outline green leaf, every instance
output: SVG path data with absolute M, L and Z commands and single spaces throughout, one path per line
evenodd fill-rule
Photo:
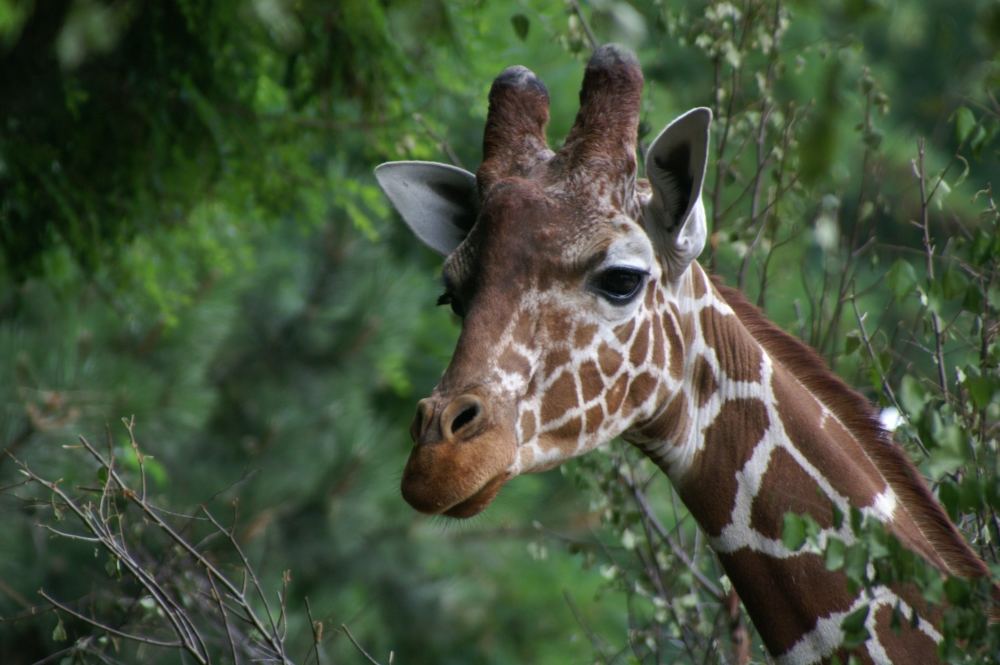
M 516 35 L 521 41 L 525 40 L 529 32 L 530 26 L 530 20 L 523 14 L 518 13 L 512 16 L 510 20 Z
M 901 404 L 909 416 L 914 420 L 919 418 L 927 401 L 927 396 L 923 388 L 914 376 L 907 374 L 901 380 L 899 391 L 899 398 Z
M 966 290 L 969 284 L 969 280 L 961 271 L 953 267 L 949 267 L 945 272 L 941 279 L 942 283 L 942 293 L 944 297 L 950 300 L 964 296 Z
M 851 528 L 854 533 L 860 533 L 864 522 L 864 516 L 860 509 L 852 506 L 850 508 L 850 518 Z
M 828 543 L 824 554 L 825 564 L 827 569 L 832 571 L 841 569 L 845 563 L 846 546 L 844 542 L 838 539 L 831 539 Z
M 866 146 L 867 147 L 872 150 L 877 150 L 883 139 L 883 135 L 879 130 L 871 129 L 873 130 L 866 131 L 863 136 L 863 141 Z
M 992 376 L 967 376 L 964 383 L 969 392 L 971 398 L 976 407 L 980 409 L 984 408 L 991 403 L 998 388 L 998 381 L 996 377 Z
M 866 605 L 851 613 L 844 618 L 841 624 L 841 628 L 845 634 L 844 642 L 842 646 L 847 649 L 852 649 L 864 643 L 868 639 L 869 634 L 865 626 L 865 622 L 869 613 L 869 607 Z
M 973 113 L 966 107 L 963 106 L 958 108 L 955 114 L 955 124 L 956 138 L 959 143 L 963 142 L 969 135 L 976 123 Z
M 956 520 L 959 513 L 960 494 L 956 484 L 950 481 L 945 480 L 938 486 L 938 495 L 939 499 L 947 511 L 952 520 Z
M 54 628 L 52 633 L 52 637 L 53 641 L 60 642 L 65 642 L 68 638 L 63 621 L 61 616 L 59 616 L 57 624 Z
M 975 283 L 971 283 L 968 287 L 965 292 L 962 302 L 962 307 L 965 311 L 977 314 L 982 311 L 983 303 L 983 295 L 979 285 Z
M 846 548 L 845 552 L 843 570 L 850 580 L 860 585 L 865 581 L 869 559 L 868 553 L 862 544 L 856 544 Z
M 969 582 L 960 578 L 950 576 L 944 581 L 945 595 L 951 605 L 960 606 L 968 606 L 971 602 L 972 589 Z
M 983 486 L 979 479 L 973 476 L 968 476 L 962 482 L 959 488 L 959 506 L 961 510 L 969 512 L 977 512 L 984 511 L 987 507 L 986 493 Z
M 806 523 L 802 516 L 791 512 L 784 514 L 782 533 L 782 541 L 785 546 L 794 552 L 799 549 L 805 544 L 806 538 Z
M 860 334 L 858 330 L 852 330 L 847 333 L 845 340 L 844 355 L 850 355 L 859 348 L 861 343 Z
M 105 563 L 105 571 L 110 577 L 117 578 L 121 578 L 121 566 L 120 559 L 113 555 L 109 555 Z
M 902 259 L 897 259 L 886 274 L 886 282 L 896 299 L 901 300 L 911 293 L 917 286 L 918 280 L 916 272 L 913 266 L 908 262 Z
M 935 479 L 939 479 L 962 468 L 967 462 L 966 457 L 959 451 L 947 446 L 942 446 L 932 450 L 926 464 L 926 471 L 931 478 Z

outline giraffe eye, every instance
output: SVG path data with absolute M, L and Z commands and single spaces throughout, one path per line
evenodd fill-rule
M 632 301 L 640 291 L 647 273 L 645 271 L 633 268 L 610 268 L 598 274 L 591 283 L 592 288 L 614 305 L 623 305 Z
M 452 312 L 460 318 L 464 318 L 465 313 L 464 309 L 451 293 L 446 291 L 437 299 L 436 303 L 438 306 L 445 305 L 450 305 Z

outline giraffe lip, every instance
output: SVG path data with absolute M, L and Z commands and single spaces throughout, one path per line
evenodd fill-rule
M 509 474 L 505 472 L 496 476 L 490 480 L 472 495 L 442 512 L 445 516 L 457 518 L 466 518 L 471 517 L 483 511 L 493 500 L 509 478 Z

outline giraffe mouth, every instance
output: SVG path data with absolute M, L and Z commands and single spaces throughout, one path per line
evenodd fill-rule
M 494 477 L 472 495 L 442 512 L 443 515 L 456 518 L 469 518 L 481 512 L 492 502 L 511 475 L 505 472 Z

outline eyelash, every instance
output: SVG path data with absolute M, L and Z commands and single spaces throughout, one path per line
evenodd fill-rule
M 452 312 L 460 318 L 464 318 L 465 313 L 464 309 L 451 292 L 445 291 L 437 300 L 436 304 L 439 306 L 446 305 L 450 305 Z
M 648 273 L 642 269 L 621 267 L 612 267 L 601 272 L 591 280 L 591 289 L 596 292 L 614 305 L 624 305 L 632 302 L 641 291 Z M 458 300 L 450 291 L 446 291 L 438 297 L 436 302 L 438 306 L 449 305 L 453 313 L 460 318 L 464 318 L 466 312 Z
M 641 291 L 645 283 L 645 277 L 649 275 L 647 271 L 635 268 L 621 267 L 611 267 L 597 274 L 591 281 L 591 289 L 596 292 L 614 305 L 624 305 L 632 302 Z

